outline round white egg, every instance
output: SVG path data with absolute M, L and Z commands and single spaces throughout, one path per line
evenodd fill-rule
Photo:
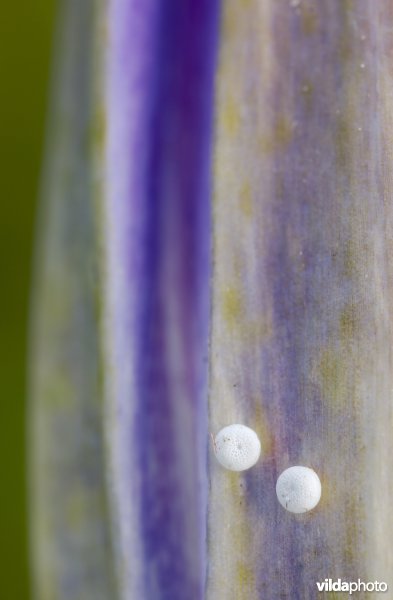
M 234 471 L 242 471 L 251 468 L 258 461 L 261 451 L 261 446 L 259 438 L 254 430 L 242 424 L 232 424 L 221 429 L 215 438 L 215 453 L 217 458 L 221 465 L 227 469 Z
M 277 497 L 281 505 L 290 512 L 295 513 L 302 513 L 310 511 L 318 504 L 321 497 L 321 483 L 317 474 L 313 469 L 302 466 L 293 466 L 282 472 L 277 481 L 276 488 Z

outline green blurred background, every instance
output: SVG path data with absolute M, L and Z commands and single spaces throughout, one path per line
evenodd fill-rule
M 35 219 L 45 132 L 45 123 L 48 105 L 48 93 L 56 4 L 55 0 L 3 2 L 0 29 L 1 118 L 1 218 L 0 255 L 2 275 L 0 357 L 3 384 L 0 408 L 1 433 L 0 438 L 1 474 L 0 495 L 0 559 L 1 571 L 0 600 L 26 600 L 30 598 L 29 585 L 27 539 L 26 454 L 26 365 L 29 298 Z

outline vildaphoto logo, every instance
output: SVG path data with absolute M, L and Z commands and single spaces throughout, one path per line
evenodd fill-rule
M 334 580 L 327 578 L 321 582 L 316 582 L 317 587 L 319 592 L 333 592 L 337 591 L 342 592 L 349 592 L 350 595 L 356 592 L 362 591 L 375 592 L 385 592 L 388 590 L 388 586 L 386 582 L 382 582 L 374 581 L 364 582 L 359 579 L 356 581 L 346 581 L 340 579 Z

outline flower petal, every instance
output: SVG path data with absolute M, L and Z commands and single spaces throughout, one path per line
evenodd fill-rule
M 93 83 L 93 43 L 96 25 L 91 2 L 67 0 L 60 11 L 58 59 L 51 115 L 51 126 L 44 177 L 43 198 L 38 233 L 40 237 L 36 263 L 30 350 L 30 424 L 31 550 L 35 596 L 41 600 L 104 600 L 117 598 L 111 543 L 110 521 L 107 494 L 103 424 L 103 397 L 100 381 L 100 344 L 97 326 L 97 285 L 98 271 L 93 203 L 94 173 L 89 135 L 95 112 L 90 99 Z
M 383 1 L 377 9 L 368 2 L 231 1 L 224 3 L 217 92 L 217 138 L 215 151 L 214 246 L 210 410 L 211 426 L 214 432 L 231 423 L 242 423 L 255 429 L 261 438 L 263 456 L 257 467 L 239 475 L 224 471 L 213 460 L 210 467 L 208 599 L 314 598 L 316 582 L 328 577 L 388 581 L 393 568 L 391 502 L 393 487 L 388 458 L 392 452 L 391 420 L 392 334 L 390 301 L 392 297 L 392 168 L 389 161 L 392 132 L 391 103 L 392 70 L 390 64 L 392 7 Z M 312 512 L 298 516 L 288 513 L 278 504 L 274 487 L 279 474 L 292 464 L 312 467 L 322 479 L 322 500 Z
M 207 387 L 207 347 L 209 316 L 210 246 L 209 177 L 213 80 L 217 15 L 217 2 L 209 0 L 198 2 L 179 0 L 165 5 L 155 2 L 114 0 L 110 5 L 109 20 L 110 53 L 107 68 L 107 184 L 105 198 L 105 332 L 106 348 L 107 432 L 111 456 L 113 503 L 118 543 L 118 561 L 124 598 L 191 600 L 203 597 L 205 569 Z

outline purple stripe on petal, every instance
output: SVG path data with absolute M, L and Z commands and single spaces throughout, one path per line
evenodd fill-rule
M 112 499 L 114 537 L 116 545 L 118 573 L 123 598 L 143 597 L 142 571 L 138 508 L 140 500 L 140 475 L 132 433 L 136 405 L 135 338 L 140 316 L 137 299 L 138 281 L 144 276 L 142 227 L 144 220 L 143 174 L 146 168 L 147 146 L 146 128 L 149 112 L 149 93 L 152 85 L 157 15 L 156 2 L 133 2 L 114 0 L 108 7 L 109 47 L 107 62 L 106 97 L 107 140 L 106 149 L 106 182 L 103 225 L 105 249 L 104 291 L 106 307 L 104 327 L 105 357 L 108 367 L 105 374 L 107 405 L 106 431 L 109 454 L 109 476 Z
M 207 346 L 209 315 L 210 191 L 209 180 L 213 83 L 218 3 L 204 1 L 173 2 L 165 5 L 119 2 L 112 3 L 111 34 L 112 54 L 108 64 L 108 134 L 109 138 L 107 214 L 111 231 L 108 246 L 107 319 L 108 351 L 111 356 L 112 372 L 108 381 L 108 438 L 112 448 L 114 513 L 120 537 L 119 558 L 123 571 L 124 597 L 195 599 L 203 597 L 205 565 L 206 458 Z

